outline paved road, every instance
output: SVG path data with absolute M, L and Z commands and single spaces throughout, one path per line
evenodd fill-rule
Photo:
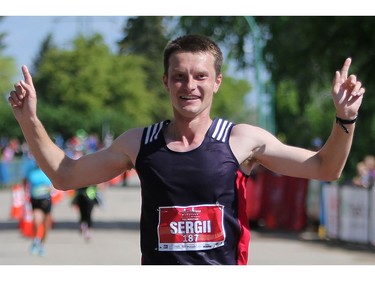
M 140 194 L 140 187 L 121 187 L 114 186 L 104 190 L 104 207 L 94 209 L 93 215 L 95 223 L 93 238 L 90 242 L 85 242 L 78 230 L 78 212 L 71 207 L 68 197 L 53 208 L 53 214 L 55 225 L 48 238 L 46 245 L 47 255 L 43 257 L 31 256 L 28 252 L 31 240 L 22 236 L 19 231 L 17 222 L 9 219 L 11 200 L 11 190 L 0 190 L 0 265 L 140 265 L 139 230 Z M 293 235 L 286 233 L 274 233 L 252 230 L 252 239 L 250 245 L 250 252 L 249 265 L 375 265 L 375 252 L 368 250 L 364 247 L 350 247 L 342 244 L 314 239 L 314 235 Z

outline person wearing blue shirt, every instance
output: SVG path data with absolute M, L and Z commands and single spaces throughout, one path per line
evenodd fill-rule
M 33 255 L 39 254 L 41 256 L 45 256 L 45 249 L 44 244 L 48 232 L 51 228 L 52 222 L 51 211 L 52 207 L 51 192 L 53 187 L 52 183 L 45 173 L 41 170 L 37 164 L 35 163 L 31 169 L 27 172 L 25 180 L 25 184 L 29 191 L 30 198 L 33 214 L 33 237 L 32 244 L 30 250 Z

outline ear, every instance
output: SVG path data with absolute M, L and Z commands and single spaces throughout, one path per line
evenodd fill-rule
M 222 82 L 222 74 L 219 74 L 217 77 L 215 82 L 213 91 L 215 95 L 217 93 L 219 89 Z
M 163 75 L 163 79 L 162 77 L 163 83 L 167 91 L 169 92 L 168 82 L 168 78 L 167 75 Z

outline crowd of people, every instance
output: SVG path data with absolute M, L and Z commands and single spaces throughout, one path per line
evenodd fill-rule
M 20 141 L 16 138 L 10 138 L 1 137 L 0 140 L 0 160 L 4 163 L 8 163 L 12 161 L 16 158 L 21 156 L 28 153 L 28 147 L 26 142 L 20 143 Z
M 94 152 L 106 146 L 110 145 L 111 141 L 113 137 L 110 133 L 106 134 L 103 141 L 101 141 L 97 134 L 93 133 L 90 134 L 80 128 L 76 133 L 76 134 L 71 137 L 67 139 L 64 139 L 61 134 L 57 133 L 52 135 L 52 139 L 57 146 L 64 150 L 67 155 L 74 158 L 75 157 Z M 21 141 L 17 138 L 13 137 L 8 137 L 0 136 L 0 161 L 3 163 L 9 163 L 17 159 L 24 157 L 30 157 L 29 153 L 30 153 L 28 144 L 25 140 Z
M 23 139 L 22 141 L 15 137 L 8 137 L 2 136 L 0 139 L 0 186 L 8 186 L 20 181 L 24 178 L 25 168 L 24 166 L 32 157 L 30 153 L 30 149 L 28 143 Z M 109 146 L 114 137 L 109 132 L 103 137 L 103 141 L 94 133 L 86 133 L 84 130 L 80 129 L 71 138 L 64 139 L 61 134 L 56 133 L 51 136 L 55 144 L 59 147 L 70 157 L 74 159 L 83 156 L 81 155 L 92 153 L 104 147 Z

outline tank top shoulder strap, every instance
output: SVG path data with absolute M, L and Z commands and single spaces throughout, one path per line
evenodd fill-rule
M 220 142 L 227 143 L 229 140 L 230 132 L 234 124 L 233 122 L 226 120 L 222 118 L 215 118 L 208 132 L 208 137 Z
M 169 120 L 166 120 L 156 123 L 144 128 L 144 130 L 142 138 L 142 145 L 146 145 L 155 141 L 158 140 L 158 139 L 161 135 L 162 128 L 170 122 Z

